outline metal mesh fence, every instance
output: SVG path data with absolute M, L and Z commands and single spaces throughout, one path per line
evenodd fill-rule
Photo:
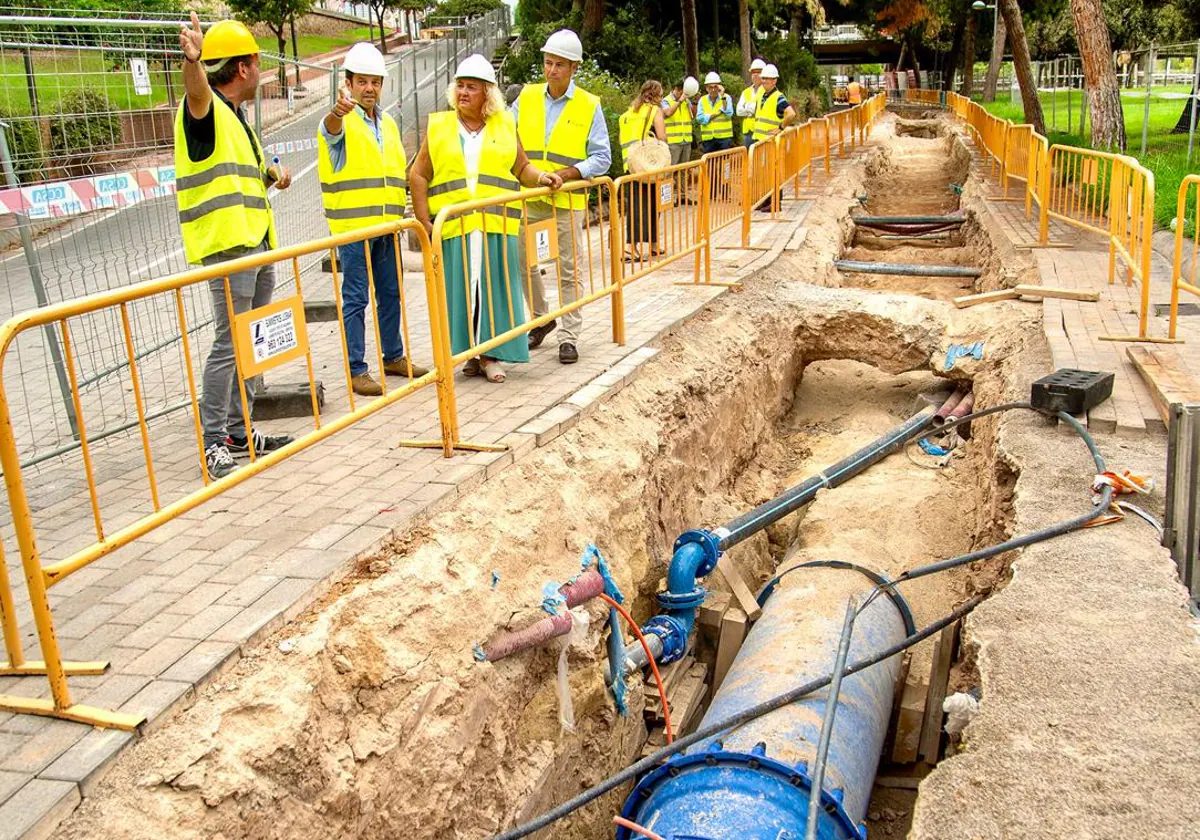
M 6 126 L 10 190 L 3 192 L 1 234 L 10 247 L 0 255 L 0 314 L 4 319 L 33 307 L 95 293 L 186 269 L 174 195 L 173 122 L 183 90 L 178 51 L 178 20 L 36 17 L 0 13 L 0 113 Z M 331 103 L 339 77 L 335 67 L 304 63 L 264 53 L 261 88 L 248 113 L 269 157 L 277 156 L 293 173 L 292 187 L 270 195 L 281 245 L 327 235 L 316 165 L 317 125 Z M 507 38 L 508 15 L 502 10 L 448 30 L 449 37 L 407 46 L 391 55 L 383 103 L 399 122 L 411 160 L 429 111 L 445 109 L 444 92 L 457 61 L 474 51 L 489 55 Z M 40 462 L 76 448 L 77 428 L 65 387 L 60 339 L 50 331 L 23 335 L 2 374 L 14 411 L 32 437 L 19 441 L 25 463 Z M 127 344 L 120 319 L 110 315 L 82 318 L 71 329 L 89 439 L 98 440 L 136 427 L 136 411 L 128 371 Z M 186 407 L 169 399 L 183 375 L 179 322 L 172 300 L 130 307 L 134 350 L 148 417 L 161 416 Z M 211 341 L 211 305 L 202 289 L 192 288 L 183 301 L 192 346 L 202 359 Z M 291 271 L 281 271 L 277 296 L 287 295 L 295 282 Z M 320 271 L 315 256 L 302 265 L 302 277 Z M 284 64 L 288 81 L 285 89 L 271 68 Z M 33 79 L 25 74 L 26 59 L 33 62 Z M 304 89 L 294 87 L 297 73 Z

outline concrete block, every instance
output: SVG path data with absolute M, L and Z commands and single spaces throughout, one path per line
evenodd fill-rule
M 38 778 L 71 782 L 78 784 L 84 797 L 91 796 L 95 786 L 111 766 L 119 753 L 136 738 L 136 733 L 111 729 L 105 730 L 95 729 L 62 755 L 41 773 Z
M 37 779 L 32 779 L 0 806 L 0 840 L 41 840 L 50 837 L 61 821 L 71 813 L 81 800 L 79 786 L 71 782 Z
M 304 313 L 306 323 L 338 322 L 338 317 L 336 300 L 318 300 L 306 299 L 304 303 Z
M 267 389 L 258 393 L 255 398 L 254 413 L 254 421 L 302 417 L 312 417 L 312 404 L 310 388 L 307 381 L 300 382 L 272 382 Z M 323 408 L 325 404 L 325 386 L 319 379 L 316 383 L 318 406 Z
M 232 642 L 208 640 L 198 644 L 190 650 L 161 675 L 161 680 L 188 683 L 197 687 L 207 682 L 236 662 L 239 657 L 239 646 Z
M 157 679 L 152 681 L 120 707 L 120 711 L 144 716 L 147 720 L 139 728 L 143 735 L 155 730 L 169 719 L 175 710 L 189 705 L 193 697 L 193 686 L 187 682 Z

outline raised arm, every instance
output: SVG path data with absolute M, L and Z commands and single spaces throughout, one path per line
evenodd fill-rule
M 191 15 L 191 28 L 185 24 L 181 26 L 180 37 L 180 47 L 184 57 L 183 75 L 188 111 L 194 119 L 201 119 L 207 116 L 211 107 L 213 94 L 200 60 L 201 52 L 204 36 L 197 14 L 193 11 Z

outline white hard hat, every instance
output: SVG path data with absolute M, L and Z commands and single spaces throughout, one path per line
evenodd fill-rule
M 455 73 L 455 79 L 469 78 L 481 80 L 493 84 L 498 83 L 495 70 L 490 62 L 480 54 L 476 53 L 469 56 L 460 62 Z
M 347 53 L 343 63 L 343 69 L 359 74 L 382 77 L 387 75 L 384 58 L 381 52 L 372 43 L 360 42 L 353 45 Z
M 764 60 L 760 58 L 755 58 L 751 63 L 749 68 L 751 72 L 756 71 L 761 71 L 767 66 Z
M 542 53 L 547 53 L 561 57 L 573 62 L 578 62 L 582 60 L 583 48 L 579 36 L 574 32 L 568 29 L 564 29 L 555 32 L 549 36 L 542 49 Z
M 722 82 L 721 76 L 716 71 L 708 72 L 705 78 L 705 85 L 717 84 L 721 84 Z
M 763 79 L 779 79 L 779 72 L 777 67 L 773 64 L 767 64 L 763 69 L 761 75 Z
M 699 91 L 700 86 L 698 81 L 692 76 L 688 76 L 684 81 L 683 86 L 683 91 L 685 96 L 690 97 L 696 95 Z

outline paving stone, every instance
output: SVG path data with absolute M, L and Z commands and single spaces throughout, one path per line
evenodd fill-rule
M 38 773 L 85 736 L 93 728 L 83 724 L 51 719 L 46 727 L 28 738 L 15 750 L 0 762 L 0 769 L 34 775 Z
M 32 775 L 13 771 L 0 771 L 0 803 L 7 801 L 12 795 L 34 777 Z
M 223 670 L 237 660 L 239 653 L 239 645 L 233 642 L 228 642 L 209 640 L 196 645 L 161 675 L 162 680 L 188 683 L 197 686 L 213 678 Z
M 79 804 L 81 796 L 78 785 L 70 782 L 38 779 L 32 779 L 0 806 L 0 840 L 42 840 L 51 836 L 55 828 Z
M 226 585 L 210 583 L 203 583 L 182 597 L 169 605 L 170 611 L 190 615 L 194 615 L 213 604 L 232 588 Z
M 220 606 L 234 606 L 243 608 L 252 604 L 279 582 L 280 578 L 274 575 L 262 574 L 255 574 L 234 586 L 217 600 L 216 604 Z
M 220 627 L 231 619 L 242 609 L 238 606 L 214 604 L 204 608 L 198 613 L 192 616 L 179 616 L 185 620 L 169 634 L 172 636 L 197 640 L 204 640 Z
M 319 587 L 310 579 L 287 579 L 280 582 L 262 597 L 240 613 L 210 637 L 211 642 L 225 642 L 252 643 L 256 639 L 271 632 L 278 625 L 300 613 L 315 596 L 313 592 Z
M 135 739 L 136 733 L 112 729 L 101 730 L 96 728 L 64 753 L 40 774 L 38 778 L 71 782 L 78 784 L 84 797 L 92 795 L 94 788 L 120 752 Z
M 138 728 L 144 736 L 158 728 L 169 719 L 173 710 L 178 707 L 186 707 L 195 695 L 191 682 L 156 679 L 151 682 L 118 709 L 122 712 L 144 716 L 147 720 Z
M 137 648 L 148 649 L 170 635 L 179 635 L 173 632 L 189 618 L 182 614 L 162 612 L 152 618 L 122 639 L 122 645 Z
M 79 702 L 105 709 L 115 709 L 137 694 L 150 681 L 148 677 L 126 673 L 112 673 L 105 675 L 104 681 L 91 690 L 80 693 L 77 697 Z M 74 678 L 74 683 L 78 683 L 81 678 Z
M 131 624 L 138 627 L 169 607 L 173 607 L 182 597 L 179 593 L 156 591 L 144 597 L 140 600 L 114 615 L 112 621 L 119 624 Z
M 195 640 L 182 638 L 164 638 L 121 669 L 126 673 L 151 677 L 157 676 L 167 670 L 197 644 Z

